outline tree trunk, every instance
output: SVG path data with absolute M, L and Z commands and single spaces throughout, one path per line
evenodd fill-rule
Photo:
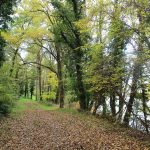
M 132 108 L 135 96 L 136 96 L 137 85 L 137 81 L 138 81 L 141 69 L 142 64 L 143 63 L 138 61 L 143 60 L 139 58 L 141 57 L 140 52 L 144 51 L 143 50 L 143 41 L 140 36 L 139 36 L 138 40 L 139 39 L 138 43 L 139 41 L 138 45 L 137 58 L 138 59 L 135 63 L 133 71 L 133 77 L 131 87 L 131 91 L 129 101 L 127 105 L 127 108 L 124 119 L 124 123 L 127 127 L 129 125 L 129 121 L 131 116 Z M 140 28 L 142 21 L 143 17 L 142 19 L 141 12 L 139 12 L 137 18 L 138 16 L 139 22 L 139 28 Z
M 63 81 L 62 66 L 62 62 L 61 57 L 60 50 L 61 49 L 57 48 L 57 62 L 58 76 L 58 92 L 57 90 L 58 94 L 57 92 L 58 96 L 60 105 L 60 108 L 63 108 L 64 106 L 64 88 Z
M 59 86 L 58 84 L 56 95 L 55 102 L 55 104 L 58 104 L 59 102 L 59 92 L 60 94 L 59 90 Z M 59 82 L 57 83 L 59 84 Z
M 26 80 L 25 86 L 24 97 L 27 98 L 28 96 L 28 84 Z
M 149 133 L 149 131 L 148 126 L 149 128 L 148 124 L 147 117 L 146 107 L 147 107 L 146 103 L 147 99 L 145 88 L 143 84 L 142 85 L 142 101 L 143 109 L 144 119 L 146 132 Z
M 93 110 L 92 114 L 95 115 L 96 115 L 96 112 L 99 106 L 102 105 L 105 106 L 103 105 L 104 103 L 103 96 L 102 95 L 102 91 L 98 92 L 100 93 L 95 93 L 95 101 Z M 103 108 L 105 109 L 104 106 Z
M 27 69 L 26 67 L 25 74 L 25 84 L 24 97 L 27 98 L 28 98 L 28 78 L 27 73 Z
M 95 101 L 93 110 L 92 114 L 95 115 L 96 115 L 96 112 L 98 108 L 101 104 L 101 100 L 100 99 Z
M 63 82 L 64 81 L 60 80 L 59 85 L 60 92 L 59 93 L 61 94 L 59 94 L 60 108 L 63 108 L 64 106 L 64 91 Z
M 131 87 L 130 96 L 127 106 L 126 112 L 124 118 L 124 123 L 127 127 L 129 124 L 129 123 L 132 111 L 132 108 L 136 94 L 137 88 L 137 82 L 139 78 L 139 73 L 140 67 L 138 63 L 136 61 L 134 66 L 133 73 L 133 77 Z
M 114 91 L 110 96 L 110 103 L 111 111 L 113 118 L 116 114 L 116 102 L 115 104 L 116 100 L 116 97 Z
M 14 56 L 12 58 L 12 62 L 10 72 L 10 77 L 12 77 L 14 69 L 16 57 L 19 49 L 17 48 L 14 53 Z
M 37 82 L 37 100 L 40 100 L 41 102 L 42 98 L 42 83 L 41 76 L 42 72 L 41 63 L 42 60 L 41 55 L 41 51 L 40 49 L 37 55 L 37 75 L 38 73 Z
M 81 67 L 79 63 L 77 63 L 76 66 L 77 80 L 78 94 L 79 101 L 80 105 L 80 109 L 82 110 L 86 110 L 87 109 L 86 100 L 86 94 L 83 83 L 82 74 Z
M 119 112 L 117 120 L 120 124 L 122 121 L 123 112 L 124 102 L 124 98 L 121 94 L 119 97 L 119 110 L 118 114 Z
M 36 101 L 38 101 L 38 77 L 36 77 Z
M 102 102 L 103 108 L 102 115 L 105 116 L 106 116 L 107 109 L 106 100 L 104 95 L 101 95 Z
M 28 80 L 26 78 L 25 86 L 24 97 L 27 98 L 28 98 Z
M 80 105 L 80 109 L 82 110 L 86 110 L 87 109 L 86 98 L 86 93 L 83 82 L 83 76 L 81 64 L 82 60 L 81 62 L 82 55 L 83 56 L 81 47 L 82 45 L 82 41 L 80 36 L 80 32 L 77 28 L 74 30 L 75 40 L 75 46 L 76 44 L 74 51 L 73 49 L 76 59 L 76 65 L 75 63 L 76 68 L 77 84 L 78 92 L 78 96 Z M 72 0 L 74 15 L 75 13 L 75 18 L 76 18 L 75 20 L 77 21 L 82 18 L 82 10 L 81 12 L 82 7 L 78 7 L 81 5 L 78 4 L 79 2 L 75 0 Z
M 38 75 L 39 89 L 39 99 L 41 102 L 42 98 L 42 89 L 41 76 L 42 71 L 41 70 L 41 66 L 39 64 L 38 69 Z

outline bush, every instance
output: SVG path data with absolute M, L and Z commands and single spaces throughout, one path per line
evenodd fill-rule
M 49 93 L 44 92 L 42 95 L 42 99 L 45 101 L 54 101 L 56 97 L 56 93 L 53 91 L 52 91 Z
M 6 66 L 3 66 L 0 70 L 0 116 L 5 115 L 6 115 L 11 112 L 11 110 L 14 105 L 16 90 L 15 81 L 14 81 L 10 78 L 8 74 L 10 74 L 7 72 L 9 72 Z
M 5 95 L 2 96 L 1 94 L 0 99 L 0 115 L 6 115 L 11 112 L 11 108 L 12 108 L 14 104 L 12 100 L 11 100 L 9 96 Z

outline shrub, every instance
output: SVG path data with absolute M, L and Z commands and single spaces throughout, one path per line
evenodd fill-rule
M 46 93 L 46 92 L 42 94 L 42 99 L 45 101 L 54 101 L 56 97 L 56 93 L 53 91 L 49 92 L 51 93 Z
M 6 115 L 11 112 L 11 110 L 14 104 L 16 91 L 15 81 L 14 81 L 10 78 L 8 74 L 10 74 L 7 72 L 9 72 L 6 66 L 2 66 L 4 67 L 0 68 L 0 116 L 5 115 Z
M 0 115 L 6 115 L 11 112 L 11 108 L 12 108 L 14 104 L 13 101 L 9 95 L 5 94 L 6 95 L 1 95 L 0 98 Z

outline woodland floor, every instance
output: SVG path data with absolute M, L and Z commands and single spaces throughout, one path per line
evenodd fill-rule
M 137 131 L 121 127 L 114 128 L 107 120 L 96 118 L 90 115 L 80 114 L 74 111 L 60 110 L 55 107 L 51 106 L 50 109 L 36 102 L 25 101 L 20 103 L 18 107 L 15 111 L 14 109 L 13 115 L 0 121 L 0 150 L 83 150 L 142 150 L 146 150 L 150 149 L 150 136 L 149 136 Z

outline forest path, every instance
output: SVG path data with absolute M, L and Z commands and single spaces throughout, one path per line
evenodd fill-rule
M 128 129 L 117 127 L 119 128 L 113 128 L 113 126 L 104 119 L 98 119 L 92 116 L 83 114 L 74 114 L 68 113 L 52 108 L 49 111 L 46 106 L 42 106 L 36 102 L 23 102 L 20 110 L 16 112 L 17 115 L 8 118 L 4 120 L 0 121 L 0 150 L 148 150 L 145 145 L 148 144 L 148 139 L 149 137 L 139 132 L 132 131 Z M 144 139 L 147 143 L 143 143 Z

